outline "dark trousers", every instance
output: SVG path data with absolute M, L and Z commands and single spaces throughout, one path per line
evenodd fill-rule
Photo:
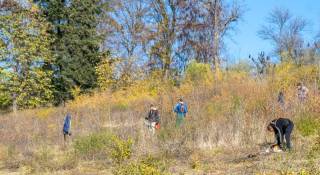
M 290 149 L 292 148 L 291 139 L 291 134 L 294 126 L 293 122 L 292 124 L 291 122 L 285 130 L 284 135 L 286 142 L 287 148 Z

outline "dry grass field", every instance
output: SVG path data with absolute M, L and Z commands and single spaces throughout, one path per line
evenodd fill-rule
M 73 101 L 68 102 L 65 107 L 53 107 L 18 111 L 18 113 L 4 113 L 0 118 L 0 174 L 98 174 L 229 174 L 257 174 L 261 175 L 278 174 L 285 175 L 298 174 L 302 175 L 313 174 L 319 174 L 320 154 L 320 95 L 317 87 L 310 81 L 305 81 L 310 90 L 308 100 L 303 103 L 298 103 L 296 95 L 295 79 L 253 78 L 245 74 L 229 72 L 224 74 L 221 80 L 214 81 L 209 78 L 201 80 L 187 80 L 179 86 L 173 86 L 170 82 L 148 81 L 138 82 L 132 87 L 114 92 L 100 91 L 90 95 L 80 96 Z M 273 134 L 266 131 L 266 125 L 273 119 L 279 117 L 286 117 L 292 119 L 295 125 L 292 137 L 294 148 L 291 152 L 261 154 L 274 140 Z M 160 110 L 161 120 L 161 127 L 154 136 L 150 134 L 143 124 L 144 118 L 147 114 L 148 108 L 151 103 L 156 104 Z M 175 116 L 172 110 L 178 97 L 183 97 L 190 109 L 182 128 L 175 128 Z M 68 111 L 72 116 L 72 135 L 65 146 L 63 142 L 62 127 L 64 117 Z M 285 109 L 281 108 L 277 101 L 279 87 L 284 88 L 285 98 Z M 281 78 L 281 72 L 277 76 Z

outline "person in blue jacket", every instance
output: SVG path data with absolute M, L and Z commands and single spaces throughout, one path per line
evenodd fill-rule
M 67 137 L 68 135 L 71 136 L 71 115 L 72 114 L 68 113 L 65 118 L 64 120 L 63 129 L 64 141 L 66 142 Z
M 184 102 L 182 98 L 180 98 L 178 102 L 174 108 L 174 112 L 176 113 L 176 127 L 180 127 L 184 120 L 188 111 L 187 105 Z

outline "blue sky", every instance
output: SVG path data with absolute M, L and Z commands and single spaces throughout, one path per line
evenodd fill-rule
M 238 24 L 237 29 L 230 37 L 226 38 L 227 56 L 231 61 L 228 63 L 237 63 L 241 59 L 247 59 L 249 54 L 253 55 L 255 58 L 260 51 L 264 51 L 269 55 L 272 51 L 272 46 L 269 41 L 265 41 L 259 38 L 256 31 L 260 30 L 262 25 L 266 23 L 266 19 L 271 11 L 275 8 L 283 8 L 288 9 L 294 16 L 298 16 L 303 18 L 307 20 L 309 24 L 304 33 L 305 37 L 307 41 L 311 41 L 316 34 L 320 32 L 320 0 L 240 0 L 245 6 L 245 11 L 244 15 L 242 19 Z

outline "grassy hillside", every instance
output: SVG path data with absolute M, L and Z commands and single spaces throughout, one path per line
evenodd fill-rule
M 0 173 L 5 174 L 305 174 L 319 174 L 320 152 L 320 107 L 320 96 L 316 79 L 317 74 L 312 67 L 292 68 L 288 65 L 282 65 L 271 74 L 259 77 L 253 77 L 247 72 L 235 69 L 223 72 L 220 77 L 213 78 L 213 73 L 202 68 L 191 69 L 186 75 L 179 85 L 172 81 L 162 81 L 155 77 L 143 81 L 137 82 L 131 87 L 113 92 L 109 91 L 98 91 L 90 95 L 79 96 L 64 107 L 57 107 L 27 110 L 5 114 L 0 117 Z M 288 152 L 259 155 L 249 158 L 248 155 L 262 152 L 274 139 L 273 134 L 266 131 L 266 125 L 273 119 L 278 117 L 286 117 L 292 119 L 295 124 L 293 135 L 294 151 Z M 152 102 L 159 107 L 161 118 L 161 128 L 153 137 L 142 123 Z M 184 124 L 181 128 L 175 128 L 175 116 L 172 110 L 174 105 L 179 97 L 183 97 L 190 109 Z M 72 135 L 67 145 L 63 145 L 62 125 L 64 116 L 69 111 L 72 115 Z M 299 103 L 296 96 L 296 89 L 295 84 L 300 81 L 305 82 L 310 91 L 308 99 L 305 103 Z M 286 105 L 285 109 L 281 108 L 277 101 L 277 96 L 280 89 L 284 89 Z

